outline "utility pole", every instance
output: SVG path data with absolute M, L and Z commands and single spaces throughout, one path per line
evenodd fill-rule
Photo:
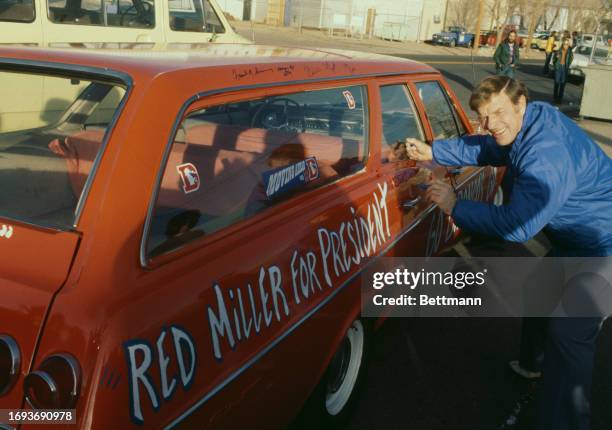
M 442 27 L 442 31 L 445 31 L 446 29 L 447 17 L 449 1 L 451 0 L 446 0 L 444 15 Z
M 480 33 L 481 27 L 484 11 L 484 0 L 479 0 L 479 10 L 477 22 L 475 32 L 475 39 L 473 45 L 477 51 L 480 45 Z

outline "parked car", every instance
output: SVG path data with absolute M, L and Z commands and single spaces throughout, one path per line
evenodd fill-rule
M 480 45 L 497 46 L 497 31 L 490 31 L 481 33 L 480 38 Z M 519 36 L 517 33 L 517 38 L 516 40 L 519 46 L 523 47 L 527 40 L 523 35 Z M 510 30 L 505 30 L 502 34 L 501 39 L 503 42 L 507 37 Z
M 580 79 L 584 79 L 584 73 L 582 68 L 588 66 L 590 61 L 592 50 L 592 45 L 579 45 L 574 48 L 573 55 L 573 61 L 569 69 L 569 75 Z M 593 63 L 595 64 L 612 65 L 612 57 L 608 48 L 601 48 L 597 47 L 593 56 Z
M 537 39 L 537 48 L 542 51 L 545 51 L 548 39 L 548 35 L 547 37 L 541 37 Z M 560 46 L 560 38 L 557 36 L 555 39 L 553 50 L 558 50 Z
M 112 0 L 108 1 L 68 0 L 4 0 L 0 6 L 0 25 L 3 30 L 0 45 L 23 44 L 33 46 L 56 47 L 80 47 L 115 48 L 129 44 L 149 45 L 155 43 L 170 43 L 175 44 L 220 42 L 247 43 L 251 41 L 237 34 L 232 28 L 215 0 L 169 0 L 158 2 L 150 0 Z
M 3 189 L 0 212 L 0 409 L 72 409 L 75 428 L 283 428 L 304 406 L 325 421 L 338 422 L 348 413 L 363 367 L 365 345 L 378 323 L 360 318 L 360 275 L 368 263 L 379 256 L 434 256 L 454 243 L 459 232 L 451 219 L 422 197 L 430 178 L 450 180 L 464 199 L 492 201 L 497 194 L 501 172 L 491 167 L 450 168 L 407 160 L 402 143 L 408 136 L 430 141 L 473 132 L 469 121 L 441 74 L 423 63 L 357 53 L 336 53 L 249 45 L 209 45 L 200 49 L 165 52 L 140 50 L 106 51 L 0 48 L 0 183 Z
M 475 35 L 472 33 L 468 33 L 465 28 L 457 26 L 450 26 L 446 32 L 436 33 L 432 35 L 432 43 L 437 44 L 447 45 L 451 47 L 460 46 L 472 46 L 474 41 Z
M 581 34 L 577 39 L 577 46 L 582 45 L 593 46 L 594 38 L 595 40 L 595 35 L 591 34 Z M 599 48 L 607 48 L 609 44 L 608 39 L 601 35 L 597 36 L 596 46 Z

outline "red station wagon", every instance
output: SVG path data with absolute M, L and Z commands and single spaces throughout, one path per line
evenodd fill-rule
M 441 74 L 427 65 L 407 60 L 364 54 L 221 44 L 193 51 L 74 51 L 0 48 L 0 293 L 0 409 L 35 411 L 73 410 L 72 422 L 80 428 L 280 428 L 290 423 L 305 405 L 309 415 L 334 422 L 348 413 L 362 370 L 368 336 L 378 323 L 360 317 L 360 272 L 378 257 L 436 255 L 456 241 L 459 232 L 452 220 L 423 198 L 431 177 L 450 180 L 462 198 L 494 202 L 501 172 L 489 167 L 446 167 L 407 160 L 403 143 L 408 136 L 430 141 L 473 132 L 468 119 Z M 15 428 L 20 424 L 10 421 L 0 427 Z

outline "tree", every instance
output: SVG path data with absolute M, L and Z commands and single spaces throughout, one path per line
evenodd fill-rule
M 449 23 L 452 25 L 461 26 L 467 29 L 477 19 L 478 11 L 478 1 L 470 0 L 448 0 L 449 12 L 448 10 L 449 18 Z

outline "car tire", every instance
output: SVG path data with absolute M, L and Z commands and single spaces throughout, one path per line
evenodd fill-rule
M 450 47 L 454 48 L 456 45 L 456 44 L 455 40 L 451 40 L 451 42 L 449 44 Z
M 357 319 L 350 326 L 340 344 L 315 390 L 305 405 L 295 422 L 291 425 L 291 429 L 333 428 L 342 427 L 347 423 L 355 408 L 366 370 L 365 364 L 367 352 L 367 344 L 371 330 L 368 322 Z

